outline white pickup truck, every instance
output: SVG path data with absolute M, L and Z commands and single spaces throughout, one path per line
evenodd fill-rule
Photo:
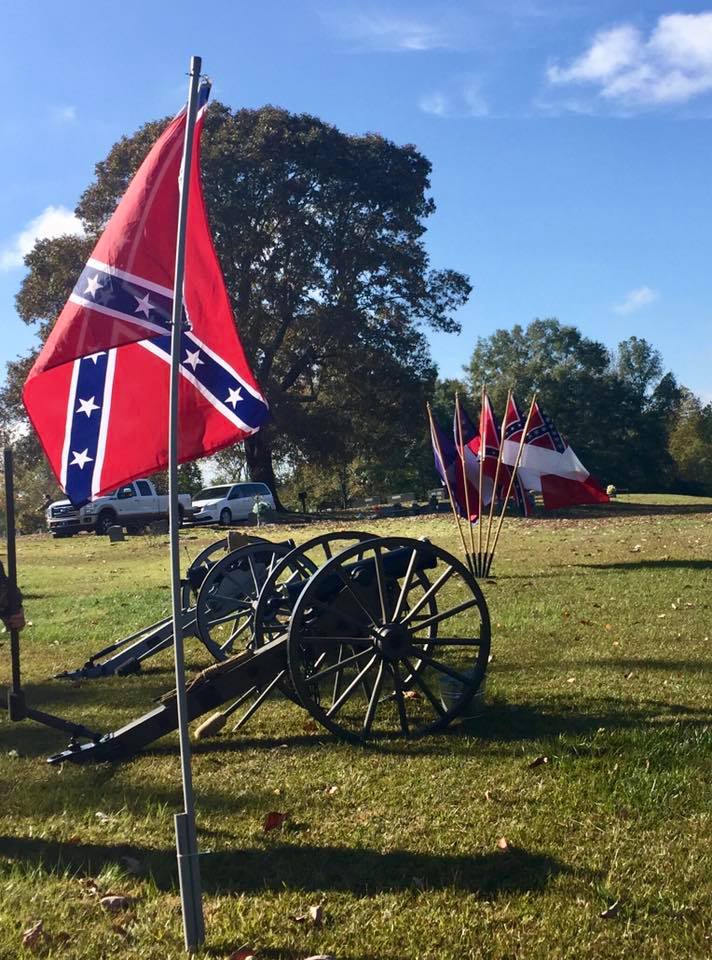
M 122 486 L 112 493 L 97 498 L 78 509 L 67 500 L 54 501 L 47 507 L 46 517 L 49 530 L 54 538 L 71 536 L 83 530 L 94 531 L 100 535 L 105 535 L 111 525 L 119 525 L 135 532 L 153 520 L 168 518 L 168 496 L 158 495 L 152 481 L 145 479 L 139 479 Z M 179 507 L 181 519 L 192 517 L 193 509 L 190 494 L 179 494 Z

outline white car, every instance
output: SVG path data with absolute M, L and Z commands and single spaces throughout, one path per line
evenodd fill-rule
M 236 521 L 251 518 L 257 496 L 271 509 L 275 509 L 274 498 L 268 487 L 262 483 L 245 483 L 212 486 L 201 491 L 193 498 L 193 521 L 197 523 L 219 523 L 226 526 Z

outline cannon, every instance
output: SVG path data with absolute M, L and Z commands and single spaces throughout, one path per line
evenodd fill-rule
M 220 566 L 220 560 L 231 554 L 229 538 L 222 538 L 203 549 L 191 563 L 182 582 L 182 636 L 193 636 L 201 639 L 216 661 L 225 660 L 232 652 L 236 636 L 221 638 L 220 642 L 211 638 L 209 618 L 204 609 L 200 627 L 196 623 L 198 594 L 205 577 L 218 565 L 221 572 L 212 577 L 213 588 L 224 575 L 229 578 L 223 589 L 230 589 L 236 598 L 249 597 L 271 570 L 275 563 L 294 548 L 294 542 L 271 543 L 259 537 L 249 537 L 249 545 L 255 545 L 251 552 L 242 552 L 236 564 L 228 563 Z M 93 679 L 115 675 L 124 676 L 138 672 L 145 661 L 173 644 L 173 617 L 166 617 L 105 646 L 90 656 L 82 666 L 56 675 L 56 679 L 75 680 Z
M 445 728 L 466 710 L 484 680 L 490 649 L 490 620 L 484 596 L 467 566 L 430 541 L 399 537 L 379 538 L 359 531 L 319 536 L 292 550 L 263 542 L 247 544 L 210 565 L 197 590 L 195 605 L 195 632 L 210 650 L 222 655 L 186 686 L 189 720 L 212 714 L 205 726 L 214 728 L 249 702 L 237 728 L 277 689 L 303 707 L 315 721 L 340 738 L 354 742 L 426 735 Z M 79 733 L 65 750 L 49 758 L 49 763 L 122 760 L 177 728 L 176 692 L 170 692 L 149 712 L 117 730 L 102 735 Z

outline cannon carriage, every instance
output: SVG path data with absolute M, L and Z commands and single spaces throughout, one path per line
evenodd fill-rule
M 185 614 L 193 631 L 216 660 L 186 686 L 189 718 L 210 717 L 197 729 L 204 735 L 217 732 L 234 713 L 239 716 L 232 729 L 239 728 L 277 690 L 305 709 L 316 722 L 340 738 L 357 742 L 424 735 L 443 729 L 464 712 L 483 683 L 490 651 L 490 624 L 486 602 L 472 573 L 461 561 L 429 541 L 400 537 L 379 538 L 364 532 L 345 531 L 316 537 L 299 546 L 253 541 L 227 553 L 213 545 L 192 564 L 184 588 Z M 122 760 L 177 728 L 176 697 L 171 691 L 151 711 L 107 735 L 76 735 L 67 749 L 50 758 L 50 762 Z

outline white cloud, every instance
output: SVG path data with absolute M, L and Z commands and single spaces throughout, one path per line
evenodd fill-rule
M 635 312 L 659 299 L 659 293 L 647 286 L 643 286 L 629 291 L 621 302 L 613 307 L 614 311 L 619 314 L 626 315 Z
M 326 14 L 326 18 L 331 21 L 341 34 L 349 37 L 368 49 L 384 52 L 415 52 L 447 48 L 451 46 L 451 39 L 446 29 L 440 24 L 408 16 L 393 15 L 374 10 L 339 14 L 338 19 L 331 13 Z
M 438 117 L 451 118 L 483 117 L 489 115 L 488 105 L 481 92 L 479 79 L 472 77 L 456 79 L 446 90 L 435 90 L 423 95 L 419 101 L 419 107 L 424 112 Z
M 0 271 L 7 271 L 23 266 L 24 257 L 33 249 L 36 240 L 56 237 L 66 234 L 83 235 L 84 231 L 80 221 L 73 212 L 62 206 L 48 206 L 8 243 L 0 251 Z
M 67 125 L 75 122 L 77 118 L 77 114 L 76 107 L 71 105 L 60 106 L 52 107 L 50 112 L 52 121 L 58 125 Z
M 698 95 L 712 91 L 712 11 L 696 14 L 678 13 L 660 16 L 647 39 L 635 25 L 623 24 L 598 32 L 586 51 L 567 65 L 551 64 L 546 72 L 551 85 L 587 84 L 596 86 L 600 97 L 607 102 L 619 104 L 628 108 L 683 103 Z

